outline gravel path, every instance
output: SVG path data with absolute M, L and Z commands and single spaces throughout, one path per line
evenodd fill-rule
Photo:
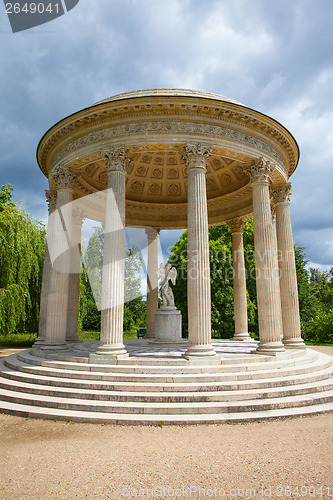
M 128 427 L 30 420 L 0 414 L 1 471 L 0 482 L 0 499 L 63 499 L 180 498 L 235 498 L 240 499 L 285 498 L 328 499 L 333 498 L 332 458 L 333 454 L 333 413 L 323 415 L 266 422 L 230 425 L 162 427 Z M 333 348 L 323 348 L 327 354 L 333 354 Z

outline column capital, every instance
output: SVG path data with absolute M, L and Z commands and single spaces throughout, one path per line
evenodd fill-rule
M 235 233 L 242 233 L 244 225 L 246 224 L 247 220 L 247 218 L 245 217 L 236 217 L 236 218 L 226 221 L 226 224 L 230 227 L 232 234 Z
M 286 204 L 288 205 L 290 204 L 291 188 L 291 183 L 287 183 L 276 186 L 274 186 L 271 191 L 274 205 L 282 204 Z
M 275 170 L 276 166 L 270 161 L 262 157 L 257 160 L 254 160 L 250 166 L 244 168 L 245 173 L 250 176 L 251 184 L 260 183 L 269 183 L 269 177 L 271 173 Z
M 49 214 L 53 213 L 55 211 L 56 207 L 56 202 L 57 196 L 56 192 L 49 190 L 45 190 L 46 199 L 48 204 L 48 208 Z
M 183 157 L 186 163 L 188 169 L 193 168 L 200 168 L 206 170 L 206 161 L 208 157 L 212 151 L 212 146 L 205 145 L 199 144 L 187 144 L 185 147 L 185 153 Z
M 115 171 L 120 172 L 126 174 L 128 165 L 130 161 L 125 149 L 124 145 L 117 147 L 110 147 L 104 154 L 104 161 L 106 165 L 108 173 L 114 172 Z
M 74 172 L 64 165 L 60 164 L 53 169 L 51 173 L 51 177 L 56 183 L 57 190 L 62 189 L 68 189 L 73 190 L 74 185 L 75 181 L 78 176 L 77 172 Z
M 146 227 L 145 228 L 145 232 L 147 236 L 148 240 L 148 244 L 151 244 L 158 236 L 161 230 L 153 227 L 148 226 Z

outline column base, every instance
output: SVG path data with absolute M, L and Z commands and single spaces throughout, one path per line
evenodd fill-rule
M 234 341 L 238 341 L 251 340 L 252 339 L 248 332 L 243 332 L 245 333 L 235 333 L 232 339 L 230 339 Z
M 189 364 L 221 364 L 221 359 L 219 355 L 217 355 L 211 343 L 206 345 L 191 345 L 183 355 L 184 358 L 191 362 Z
M 263 342 L 260 341 L 257 348 L 254 352 L 255 354 L 272 355 L 274 356 L 278 354 L 283 353 L 285 352 L 285 348 L 282 342 L 281 341 Z
M 117 344 L 106 344 L 100 345 L 95 354 L 90 354 L 89 358 L 94 362 L 101 362 L 114 361 L 120 359 L 124 359 L 129 357 L 129 353 L 127 352 L 123 343 Z
M 66 350 L 70 348 L 69 347 L 65 341 L 59 341 L 45 340 L 44 343 L 39 346 L 41 350 L 58 351 Z
M 45 341 L 45 338 L 41 337 L 37 337 L 37 338 L 32 347 L 39 347 L 43 345 L 44 345 Z
M 66 336 L 66 342 L 69 343 L 75 343 L 80 342 L 80 340 L 78 336 L 76 336 L 78 335 L 67 338 Z
M 306 346 L 303 339 L 300 337 L 296 338 L 283 339 L 283 343 L 285 348 L 288 349 L 306 349 Z

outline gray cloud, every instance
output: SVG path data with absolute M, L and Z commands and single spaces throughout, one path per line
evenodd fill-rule
M 333 266 L 333 206 L 332 195 L 333 133 L 333 68 L 331 53 L 333 38 L 331 26 L 333 7 L 331 0 L 308 1 L 300 0 L 281 0 L 277 2 L 262 0 L 167 0 L 82 0 L 71 12 L 43 26 L 12 35 L 4 9 L 0 13 L 0 124 L 1 128 L 0 159 L 1 183 L 14 183 L 16 199 L 26 199 L 29 211 L 39 218 L 47 216 L 42 194 L 47 184 L 36 163 L 35 152 L 39 140 L 45 131 L 57 121 L 75 111 L 113 94 L 142 88 L 171 87 L 191 88 L 219 93 L 232 97 L 279 120 L 294 134 L 301 148 L 301 162 L 292 178 L 293 188 L 292 211 L 295 242 L 305 245 L 309 261 Z

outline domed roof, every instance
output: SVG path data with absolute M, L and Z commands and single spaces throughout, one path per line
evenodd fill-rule
M 154 89 L 144 89 L 123 93 L 113 96 L 107 98 L 97 102 L 93 105 L 99 104 L 126 99 L 142 97 L 158 96 L 165 97 L 173 97 L 177 96 L 182 97 L 205 98 L 242 105 L 240 102 L 230 98 L 221 95 L 208 92 L 191 90 L 187 89 L 177 89 L 158 88 Z

